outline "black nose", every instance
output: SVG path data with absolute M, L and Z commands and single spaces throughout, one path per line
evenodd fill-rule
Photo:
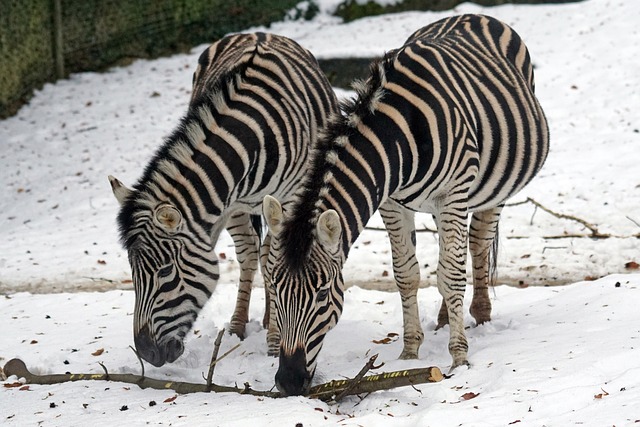
M 174 362 L 177 359 L 183 354 L 184 348 L 182 341 L 178 339 L 172 338 L 164 344 L 164 348 L 166 353 L 166 361 L 170 363 Z
M 281 347 L 280 352 L 279 367 L 275 377 L 276 386 L 280 392 L 287 396 L 300 395 L 306 394 L 310 387 L 312 375 L 307 372 L 305 352 L 302 348 L 297 348 L 293 354 L 287 355 Z
M 152 338 L 147 327 L 144 327 L 134 338 L 136 349 L 141 358 L 157 367 L 163 366 L 166 363 L 171 363 L 178 359 L 184 352 L 184 346 L 181 339 L 172 338 L 166 339 L 163 343 L 159 344 Z

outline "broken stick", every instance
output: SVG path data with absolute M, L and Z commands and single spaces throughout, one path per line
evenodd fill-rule
M 240 388 L 213 384 L 200 384 L 184 382 L 159 380 L 132 374 L 60 374 L 38 375 L 31 373 L 21 359 L 12 359 L 5 364 L 4 371 L 7 377 L 15 375 L 19 378 L 25 378 L 26 382 L 32 384 L 57 384 L 70 381 L 91 380 L 102 380 L 122 382 L 137 385 L 141 388 L 170 389 L 182 394 L 211 391 L 221 393 L 233 392 L 241 394 L 272 398 L 283 397 L 279 392 L 263 391 L 254 390 L 249 387 Z M 312 387 L 307 397 L 324 401 L 331 401 L 346 391 L 346 395 L 355 395 L 405 386 L 425 383 L 438 382 L 444 378 L 439 368 L 434 367 L 405 370 L 365 376 L 354 384 L 352 380 L 334 380 L 327 383 Z

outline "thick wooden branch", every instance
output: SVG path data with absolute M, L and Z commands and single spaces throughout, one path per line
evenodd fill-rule
M 37 375 L 30 372 L 23 361 L 19 359 L 12 359 L 5 364 L 4 372 L 7 377 L 15 375 L 19 378 L 24 378 L 29 384 L 56 384 L 73 381 L 92 380 L 99 380 L 114 381 L 138 385 L 140 388 L 171 389 L 179 393 L 211 392 L 225 393 L 229 392 L 264 397 L 277 398 L 283 396 L 278 392 L 252 390 L 246 383 L 244 388 L 173 381 L 158 380 L 133 374 L 64 374 Z M 353 385 L 354 380 L 335 380 L 327 383 L 312 387 L 307 397 L 327 401 L 335 400 L 335 397 L 348 390 L 345 395 L 353 395 L 424 383 L 439 382 L 444 378 L 439 368 L 435 367 L 429 367 L 371 375 L 362 378 Z

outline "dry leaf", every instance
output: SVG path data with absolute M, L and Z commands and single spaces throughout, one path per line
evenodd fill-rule
M 21 391 L 26 391 L 30 390 L 30 386 L 28 385 L 24 385 L 18 389 Z
M 605 391 L 605 390 L 601 388 L 601 389 L 603 393 L 599 393 L 595 395 L 594 396 L 595 399 L 602 399 L 604 397 L 609 395 L 609 393 Z
M 393 333 L 388 333 L 386 337 L 380 340 L 373 340 L 372 342 L 376 344 L 388 344 L 397 340 L 399 335 L 399 334 L 392 332 Z
M 514 421 L 509 423 L 508 425 L 512 425 L 518 423 L 522 422 L 520 421 L 522 420 L 516 420 Z
M 36 344 L 39 342 L 36 340 L 31 340 L 30 344 Z
M 24 384 L 20 382 L 16 382 L 12 383 L 5 383 L 4 386 L 6 388 L 13 388 L 22 387 Z
M 625 269 L 634 270 L 636 270 L 640 268 L 640 266 L 637 262 L 633 261 L 625 263 Z
M 475 398 L 481 393 L 468 392 L 464 394 L 461 397 L 462 400 L 470 400 Z
M 105 349 L 101 348 L 97 350 L 94 352 L 90 354 L 93 356 L 99 356 L 103 354 Z
M 220 254 L 219 252 L 219 256 L 218 254 L 219 259 L 224 260 L 226 260 L 227 256 L 226 258 L 226 253 L 222 252 Z
M 164 403 L 170 403 L 176 400 L 177 396 L 178 395 L 174 395 L 174 396 L 168 398 L 164 400 Z
M 382 277 L 387 277 L 389 276 L 389 272 L 386 270 L 385 269 L 382 273 Z

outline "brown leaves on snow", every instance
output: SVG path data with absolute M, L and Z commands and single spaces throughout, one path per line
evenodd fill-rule
M 378 340 L 372 340 L 373 343 L 378 344 L 388 344 L 390 343 L 398 340 L 399 335 L 400 334 L 396 333 L 391 332 L 393 333 L 388 333 L 386 337 L 382 339 Z

